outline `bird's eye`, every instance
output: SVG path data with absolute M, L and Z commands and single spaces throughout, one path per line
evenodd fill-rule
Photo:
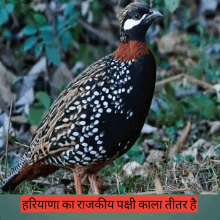
M 135 21 L 136 20 L 139 20 L 141 18 L 141 14 L 137 13 L 135 13 L 133 17 Z

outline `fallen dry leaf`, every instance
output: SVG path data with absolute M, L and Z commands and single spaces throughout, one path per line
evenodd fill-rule
M 156 180 L 154 181 L 156 194 L 163 194 L 163 192 L 161 182 L 159 178 L 158 177 L 154 179 Z

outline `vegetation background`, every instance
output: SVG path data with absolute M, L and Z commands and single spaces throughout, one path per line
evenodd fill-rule
M 171 193 L 186 194 L 207 194 L 218 193 L 220 188 L 220 80 L 219 76 L 220 72 L 220 0 L 148 0 L 144 1 L 163 13 L 163 18 L 154 22 L 147 34 L 147 41 L 157 60 L 157 81 L 155 94 L 146 123 L 136 144 L 124 155 L 99 173 L 99 183 L 104 194 L 146 193 L 151 194 Z M 120 11 L 133 0 L 47 0 L 0 0 L 0 183 L 12 166 L 16 164 L 28 146 L 34 133 L 44 114 L 52 103 L 71 80 L 90 64 L 104 56 L 113 52 L 119 44 L 119 28 L 117 17 Z M 40 178 L 31 182 L 26 182 L 17 187 L 13 193 L 26 194 L 54 194 L 75 193 L 70 173 L 60 170 L 46 179 Z M 87 193 L 89 188 L 88 183 L 84 180 L 84 192 Z

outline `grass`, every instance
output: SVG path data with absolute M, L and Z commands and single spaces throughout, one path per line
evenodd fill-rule
M 190 160 L 180 159 L 179 163 L 175 161 L 171 162 L 150 165 L 144 164 L 146 171 L 144 175 L 136 175 L 126 176 L 123 167 L 126 163 L 122 157 L 113 162 L 113 164 L 107 166 L 102 170 L 98 174 L 101 185 L 102 193 L 105 194 L 137 194 L 141 193 L 152 194 L 156 194 L 154 182 L 156 178 L 159 178 L 164 193 L 173 194 L 197 194 L 204 193 L 208 194 L 213 193 L 218 193 L 220 190 L 220 167 L 219 169 L 220 156 L 197 165 Z M 67 179 L 70 184 L 66 188 L 68 194 L 76 194 L 72 180 L 72 173 L 60 169 L 53 174 L 46 178 L 45 183 L 23 182 L 13 191 L 9 194 L 45 194 L 49 188 L 58 186 L 60 187 L 60 183 Z M 89 184 L 83 179 L 83 193 L 87 194 L 89 189 Z M 0 183 L 2 180 L 5 166 L 1 159 L 0 163 L 1 169 L 1 178 Z M 3 194 L 8 194 L 9 192 L 0 192 Z

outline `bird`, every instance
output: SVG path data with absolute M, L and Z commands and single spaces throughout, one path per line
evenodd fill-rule
M 61 168 L 73 172 L 76 194 L 83 194 L 82 183 L 82 178 L 85 177 L 89 180 L 92 194 L 100 194 L 100 191 L 97 179 L 97 172 L 107 165 L 112 163 L 115 159 L 121 156 L 131 148 L 139 136 L 149 111 L 155 88 L 156 74 L 156 62 L 153 54 L 147 46 L 146 35 L 148 29 L 155 18 L 163 16 L 160 12 L 154 9 L 150 8 L 147 4 L 134 2 L 128 5 L 123 9 L 119 16 L 120 36 L 120 42 L 118 47 L 113 53 L 102 58 L 89 66 L 76 77 L 58 97 L 51 106 L 43 118 L 34 135 L 31 141 L 28 149 L 21 158 L 18 164 L 13 167 L 10 173 L 3 181 L 1 187 L 3 191 L 13 190 L 18 185 L 25 180 L 30 181 L 40 176 L 46 177 Z

